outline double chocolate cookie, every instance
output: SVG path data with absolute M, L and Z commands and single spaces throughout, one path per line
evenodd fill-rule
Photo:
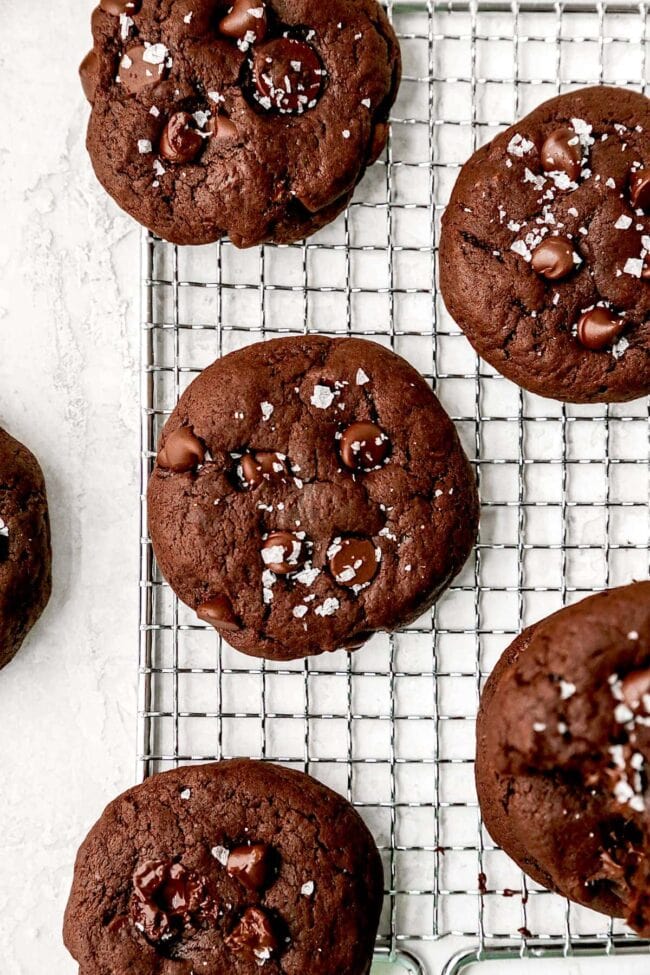
M 26 636 L 41 614 L 47 603 L 51 592 L 51 562 L 50 533 L 44 479 L 39 464 L 29 450 L 0 428 L 0 668 L 6 665 L 18 651 Z
M 191 973 L 206 975 L 256 975 L 261 969 L 269 975 L 364 975 L 369 969 L 383 898 L 383 873 L 377 847 L 362 820 L 347 801 L 305 774 L 267 763 L 238 760 L 177 769 L 154 777 L 118 797 L 109 805 L 80 848 L 64 923 L 64 943 L 79 964 L 80 975 Z
M 502 374 L 532 392 L 570 402 L 602 402 L 630 400 L 650 393 L 650 100 L 642 94 L 617 88 L 593 87 L 551 99 L 477 152 L 462 169 L 444 217 L 440 251 L 440 284 L 447 307 L 480 355 Z
M 400 81 L 400 54 L 397 39 L 381 6 L 374 0 L 271 0 L 158 0 L 102 0 L 92 17 L 94 47 L 81 65 L 81 79 L 92 108 L 87 143 L 94 169 L 102 185 L 123 209 L 161 237 L 178 244 L 203 244 L 228 235 L 238 247 L 298 240 L 330 222 L 346 206 L 366 167 L 379 156 L 387 140 L 387 118 Z
M 629 924 L 647 937 L 650 929 L 650 582 L 641 582 L 592 596 L 555 614 L 524 631 L 504 653 L 484 689 L 478 719 L 476 781 L 483 819 L 494 840 L 537 882 L 599 912 L 626 918 Z
M 424 380 L 405 360 L 379 345 L 362 340 L 306 336 L 259 343 L 227 355 L 205 370 L 184 393 L 162 432 L 158 456 L 148 489 L 149 527 L 159 568 L 179 597 L 238 649 L 252 655 L 287 660 L 342 648 L 356 649 L 376 630 L 391 630 L 414 619 L 434 602 L 465 562 L 475 538 L 478 512 L 476 482 L 453 425 Z

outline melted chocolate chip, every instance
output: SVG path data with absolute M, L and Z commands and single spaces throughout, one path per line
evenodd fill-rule
M 97 86 L 99 74 L 99 60 L 94 48 L 84 58 L 80 65 L 79 72 L 81 82 L 85 97 L 92 104 Z
M 567 127 L 561 127 L 551 132 L 543 144 L 540 155 L 543 168 L 546 172 L 564 172 L 574 183 L 579 178 L 582 167 L 582 148 L 579 138 L 573 128 Z
M 277 482 L 286 480 L 287 470 L 285 459 L 282 455 L 274 452 L 258 452 L 254 454 L 247 453 L 243 456 L 241 461 L 242 475 L 248 487 L 254 488 L 265 482 Z
M 196 436 L 191 428 L 183 425 L 167 437 L 157 457 L 157 463 L 159 467 L 178 473 L 194 470 L 198 465 L 203 463 L 205 456 L 205 449 L 203 444 Z
M 131 903 L 131 916 L 137 928 L 153 943 L 170 940 L 181 934 L 184 926 L 216 918 L 217 906 L 208 893 L 206 880 L 198 874 L 187 869 L 179 863 L 159 860 L 142 863 L 133 874 L 133 897 Z
M 6 561 L 9 556 L 9 537 L 6 529 L 2 530 L 0 528 L 0 563 Z M 2 525 L 2 519 L 0 519 L 0 525 Z
M 148 47 L 137 45 L 128 49 L 120 60 L 118 76 L 126 92 L 130 94 L 137 94 L 149 87 L 158 83 L 165 77 L 166 71 L 165 60 L 154 64 L 154 56 L 150 53 L 152 46 Z
M 173 114 L 169 119 L 161 135 L 159 146 L 160 156 L 173 163 L 187 163 L 195 159 L 201 151 L 203 144 L 203 140 L 196 128 L 191 113 L 181 111 Z
M 218 595 L 208 600 L 197 607 L 196 612 L 198 618 L 210 624 L 218 630 L 229 631 L 234 631 L 240 629 L 240 626 L 230 601 L 225 595 Z
M 329 557 L 329 567 L 337 583 L 351 587 L 368 583 L 375 577 L 379 564 L 375 548 L 371 540 L 366 538 L 352 538 L 348 537 L 335 542 L 328 553 Z
M 546 237 L 537 247 L 532 254 L 532 266 L 536 273 L 549 280 L 558 280 L 566 277 L 572 272 L 575 266 L 573 258 L 573 248 L 571 242 L 563 237 Z
M 262 545 L 262 559 L 266 568 L 277 574 L 285 575 L 292 572 L 298 571 L 304 562 L 304 546 L 302 540 L 294 533 L 286 531 L 277 531 L 271 533 Z
M 631 672 L 622 680 L 621 691 L 625 702 L 630 708 L 635 709 L 641 705 L 644 696 L 650 694 L 650 668 L 636 670 Z
M 267 31 L 267 17 L 265 5 L 259 0 L 236 0 L 227 14 L 219 23 L 218 28 L 221 34 L 227 37 L 250 44 L 263 39 Z
M 380 466 L 388 455 L 390 448 L 390 442 L 386 434 L 374 423 L 367 421 L 354 423 L 343 431 L 339 445 L 340 455 L 345 465 L 350 468 L 356 470 L 370 471 Z
M 642 169 L 630 174 L 630 200 L 633 208 L 642 210 L 646 212 L 650 211 L 650 169 Z
M 613 344 L 623 331 L 625 324 L 624 320 L 612 311 L 602 306 L 597 306 L 582 315 L 578 321 L 577 332 L 578 341 L 586 348 L 593 351 L 599 351 Z
M 635 172 L 630 174 L 630 202 L 635 210 L 642 210 L 646 213 L 650 212 L 650 169 L 639 169 Z
M 249 890 L 261 890 L 269 880 L 271 866 L 270 859 L 270 848 L 264 844 L 251 844 L 253 845 L 236 847 L 230 852 L 226 866 L 227 873 L 241 881 Z
M 246 952 L 251 954 L 259 961 L 264 961 L 268 959 L 278 946 L 270 920 L 264 911 L 260 908 L 247 908 L 237 925 L 230 934 L 225 937 L 225 944 L 234 952 Z
M 252 65 L 253 79 L 257 90 L 254 95 L 256 102 L 267 110 L 275 110 L 283 114 L 299 114 L 313 106 L 321 91 L 324 72 L 319 58 L 315 50 L 306 42 L 290 38 L 282 37 L 268 42 L 254 50 Z
M 100 0 L 100 6 L 102 10 L 114 16 L 120 16 L 124 14 L 132 16 L 139 12 L 142 4 L 142 0 Z
M 210 118 L 207 125 L 207 130 L 213 140 L 220 142 L 231 141 L 238 137 L 238 131 L 231 119 L 224 115 L 217 115 Z
M 134 889 L 140 899 L 144 901 L 150 900 L 163 883 L 169 864 L 165 861 L 147 861 L 139 866 L 133 874 L 133 883 Z

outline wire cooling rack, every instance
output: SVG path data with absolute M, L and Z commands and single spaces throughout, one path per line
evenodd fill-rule
M 478 359 L 444 308 L 436 283 L 440 217 L 460 166 L 479 145 L 546 98 L 581 84 L 608 82 L 648 90 L 649 32 L 646 3 L 391 3 L 387 8 L 402 42 L 404 77 L 384 158 L 367 174 L 346 214 L 304 244 L 239 252 L 227 241 L 204 248 L 175 248 L 144 233 L 142 240 L 142 517 L 139 768 L 142 777 L 173 765 L 239 755 L 272 759 L 302 768 L 349 797 L 370 826 L 384 856 L 386 895 L 377 949 L 411 970 L 456 972 L 475 959 L 611 952 L 643 947 L 624 927 L 536 887 L 493 844 L 482 826 L 473 783 L 474 725 L 480 688 L 503 648 L 523 626 L 594 590 L 648 576 L 650 523 L 648 506 L 649 432 L 647 402 L 581 408 L 541 399 L 517 389 Z M 176 600 L 159 575 L 147 533 L 144 493 L 160 429 L 184 388 L 214 357 L 266 337 L 307 331 L 369 336 L 405 356 L 428 378 L 453 419 L 475 467 L 482 497 L 480 536 L 473 557 L 434 611 L 393 636 L 378 635 L 362 650 L 278 665 L 239 655 Z

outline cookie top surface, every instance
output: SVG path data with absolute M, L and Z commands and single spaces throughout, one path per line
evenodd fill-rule
M 228 234 L 237 246 L 298 240 L 332 220 L 345 206 L 367 165 L 378 157 L 387 140 L 387 117 L 399 84 L 400 60 L 398 41 L 377 0 L 240 0 L 232 7 L 227 0 L 103 0 L 93 15 L 94 48 L 81 65 L 82 83 L 92 105 L 87 144 L 98 179 L 119 205 L 143 224 L 166 239 L 179 244 L 203 244 Z
M 372 954 L 383 896 L 382 863 L 371 835 L 354 809 L 341 797 L 303 773 L 267 763 L 237 760 L 183 768 L 163 773 L 124 793 L 109 805 L 80 848 L 64 924 L 64 942 L 80 967 L 80 975 L 112 975 L 117 972 L 152 975 L 199 972 L 209 975 L 256 975 L 261 970 L 269 975 L 302 975 L 309 970 L 322 975 L 364 975 Z
M 650 799 L 647 795 L 647 772 L 650 759 L 650 582 L 640 582 L 590 597 L 557 613 L 523 632 L 504 653 L 483 691 L 477 729 L 477 786 L 484 820 L 493 838 L 536 880 L 578 902 L 605 913 L 623 916 L 639 930 L 650 934 L 650 906 L 645 895 L 650 877 Z
M 28 449 L 0 428 L 0 668 L 11 660 L 47 604 L 51 589 L 51 564 L 50 533 L 44 479 L 38 462 Z
M 366 340 L 306 336 L 259 343 L 229 354 L 205 370 L 184 393 L 162 433 L 159 454 L 148 489 L 149 527 L 160 570 L 181 599 L 219 629 L 231 645 L 249 654 L 284 660 L 361 644 L 374 630 L 391 630 L 417 617 L 449 583 L 465 562 L 475 538 L 478 508 L 475 480 L 452 423 L 421 376 L 401 356 Z
M 650 392 L 650 100 L 642 94 L 617 88 L 597 87 L 571 92 L 548 101 L 477 152 L 462 169 L 443 219 L 441 246 L 441 288 L 448 309 L 480 355 L 505 376 L 532 392 L 570 402 L 625 401 Z

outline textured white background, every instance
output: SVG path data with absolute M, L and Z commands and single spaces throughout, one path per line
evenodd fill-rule
M 60 928 L 76 846 L 112 794 L 132 783 L 134 775 L 137 646 L 138 510 L 138 421 L 137 232 L 96 184 L 83 146 L 87 109 L 78 83 L 76 66 L 89 46 L 89 0 L 0 2 L 0 423 L 35 451 L 43 467 L 48 487 L 54 546 L 54 592 L 46 613 L 17 658 L 0 676 L 0 967 L 3 975 L 70 975 L 77 970 L 61 944 Z
M 75 850 L 109 798 L 134 779 L 137 641 L 138 519 L 138 233 L 129 219 L 121 215 L 96 184 L 83 146 L 87 109 L 78 85 L 76 67 L 89 45 L 90 0 L 70 0 L 64 5 L 45 0 L 0 1 L 0 422 L 32 448 L 42 462 L 48 486 L 55 556 L 54 594 L 44 617 L 16 660 L 0 676 L 0 975 L 74 975 L 76 968 L 61 945 L 60 930 Z M 593 960 L 582 969 L 594 975 L 604 969 Z M 519 966 L 508 963 L 498 968 L 514 975 Z M 557 969 L 576 974 L 577 962 Z

